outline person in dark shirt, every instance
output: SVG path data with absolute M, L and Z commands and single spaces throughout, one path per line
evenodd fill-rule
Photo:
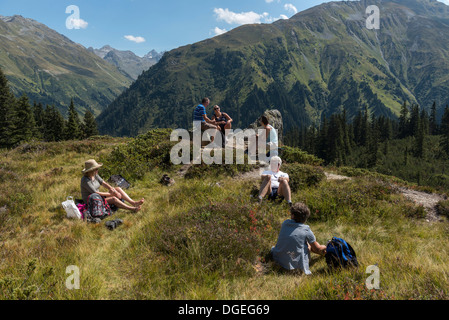
M 226 130 L 231 130 L 233 120 L 228 114 L 221 111 L 220 106 L 216 105 L 215 107 L 214 105 L 214 115 L 212 116 L 212 120 L 214 120 L 216 124 L 220 127 L 220 131 L 222 135 L 222 143 L 223 147 L 225 146 L 226 142 Z

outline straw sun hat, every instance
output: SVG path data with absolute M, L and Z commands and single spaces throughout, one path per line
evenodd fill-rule
M 85 169 L 81 172 L 84 173 L 84 174 L 95 170 L 98 169 L 104 165 L 100 163 L 100 164 L 95 161 L 95 160 L 92 159 L 85 162 Z

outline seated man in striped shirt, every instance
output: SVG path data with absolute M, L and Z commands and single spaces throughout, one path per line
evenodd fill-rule
M 212 120 L 207 117 L 206 108 L 209 106 L 210 102 L 209 98 L 205 98 L 201 101 L 203 102 L 197 106 L 194 111 L 194 118 L 193 116 L 194 125 L 195 127 L 195 124 L 200 122 L 201 124 L 201 131 L 203 132 L 207 130 L 211 129 L 215 130 L 213 134 L 211 136 L 211 142 L 214 142 L 216 134 L 218 134 L 220 129 L 219 125 L 217 125 L 215 120 Z

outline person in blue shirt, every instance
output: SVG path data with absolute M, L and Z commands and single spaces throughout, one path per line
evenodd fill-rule
M 319 244 L 309 226 L 305 224 L 310 216 L 310 209 L 303 203 L 295 203 L 290 207 L 291 218 L 283 223 L 281 229 L 276 246 L 271 249 L 274 261 L 275 261 L 286 270 L 301 270 L 307 275 L 311 274 L 309 268 L 310 252 L 321 255 L 325 255 L 326 251 L 326 246 Z
M 211 136 L 211 141 L 214 142 L 215 137 L 217 133 L 218 133 L 220 129 L 219 124 L 218 126 L 215 120 L 213 120 L 209 119 L 206 112 L 206 108 L 208 107 L 210 103 L 210 99 L 209 98 L 205 98 L 201 101 L 203 102 L 197 106 L 194 111 L 193 119 L 194 123 L 194 126 L 200 123 L 201 127 L 201 131 L 203 132 L 210 129 L 215 130 L 213 134 Z

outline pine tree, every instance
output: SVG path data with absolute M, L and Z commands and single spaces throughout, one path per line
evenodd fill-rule
M 63 117 L 59 111 L 54 106 L 48 105 L 47 106 L 44 113 L 44 137 L 45 141 L 63 141 L 65 136 L 65 121 Z
M 328 123 L 325 115 L 323 115 L 321 126 L 319 132 L 318 144 L 317 149 L 318 157 L 322 158 L 320 159 L 328 160 L 328 144 L 329 146 L 328 139 Z
M 34 101 L 33 108 L 33 112 L 35 121 L 36 131 L 36 135 L 37 139 L 42 139 L 44 134 L 44 109 L 42 103 L 35 104 L 37 103 L 35 102 Z
M 376 166 L 378 158 L 379 140 L 379 128 L 378 128 L 376 119 L 374 113 L 371 118 L 371 126 L 369 132 L 367 133 L 368 139 L 368 149 L 367 158 L 368 156 L 367 163 L 368 167 L 372 167 Z
M 68 113 L 68 119 L 66 127 L 65 138 L 67 140 L 76 140 L 80 138 L 81 138 L 81 124 L 79 119 L 78 114 L 75 109 L 74 103 L 72 98 L 69 108 Z
M 334 163 L 337 165 L 342 165 L 345 161 L 344 133 L 343 132 L 341 123 L 340 118 L 338 114 L 333 114 L 330 119 L 328 133 L 327 137 L 328 145 L 328 152 L 326 160 L 330 163 Z
M 16 123 L 14 133 L 14 138 L 16 142 L 25 142 L 31 140 L 35 135 L 35 121 L 33 112 L 29 103 L 28 96 L 24 95 L 16 102 L 16 118 L 15 116 Z
M 405 101 L 401 108 L 399 122 L 399 138 L 404 138 L 409 135 L 408 128 L 408 118 L 409 110 L 406 102 Z
M 83 121 L 83 136 L 84 138 L 88 138 L 99 134 L 96 120 L 95 120 L 94 116 L 91 111 L 87 110 L 85 113 Z
M 436 110 L 436 102 L 434 102 L 432 106 L 431 111 L 429 123 L 429 134 L 432 135 L 437 135 L 438 133 L 437 115 Z
M 422 159 L 424 156 L 424 145 L 425 133 L 426 127 L 425 129 L 425 124 L 422 120 L 419 125 L 419 127 L 417 135 L 415 137 L 415 147 L 414 145 L 415 156 Z
M 440 145 L 443 150 L 446 154 L 448 157 L 449 155 L 449 108 L 447 105 L 446 107 L 442 118 L 441 125 L 441 140 Z
M 354 139 L 357 146 L 361 146 L 362 144 L 362 124 L 363 118 L 361 110 L 360 109 L 354 119 L 353 123 L 354 133 Z
M 366 146 L 368 145 L 370 132 L 369 127 L 370 129 L 369 122 L 369 112 L 367 106 L 365 106 L 362 120 L 361 133 L 361 144 L 362 146 Z
M 11 92 L 8 85 L 8 81 L 0 67 L 0 148 L 11 147 L 13 146 L 14 142 L 12 139 L 14 134 L 15 111 L 14 108 L 15 102 L 15 98 Z
M 411 108 L 409 126 L 409 130 L 408 128 L 409 135 L 416 137 L 418 136 L 420 128 L 420 121 L 421 123 L 420 115 L 420 111 L 419 106 L 415 104 Z

